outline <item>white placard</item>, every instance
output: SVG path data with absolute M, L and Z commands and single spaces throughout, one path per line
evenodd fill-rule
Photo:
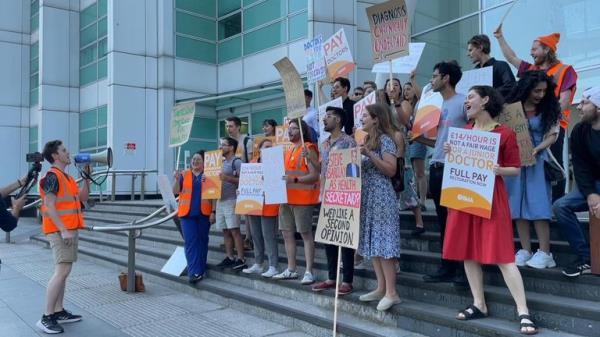
M 456 92 L 462 94 L 467 95 L 469 90 L 472 86 L 479 85 L 493 86 L 493 67 L 490 66 L 481 68 L 470 70 L 463 72 L 461 80 L 457 83 L 456 88 Z
M 175 250 L 171 256 L 162 268 L 160 272 L 180 277 L 187 265 L 187 261 L 185 255 L 184 247 L 177 246 Z
M 392 61 L 392 72 L 400 74 L 409 74 L 415 69 L 416 69 L 426 44 L 427 43 L 421 42 L 417 43 L 409 43 L 409 55 L 397 58 Z M 390 73 L 390 68 L 388 60 L 380 63 L 375 64 L 372 69 L 372 73 Z
M 173 211 L 178 209 L 178 204 L 172 190 L 168 177 L 164 174 L 160 174 L 157 181 L 160 192 L 164 203 L 170 209 L 169 213 Z
M 363 113 L 368 105 L 375 104 L 376 102 L 376 92 L 374 91 L 362 99 L 355 103 L 354 108 L 353 106 L 354 122 L 354 126 L 357 130 L 358 129 L 363 127 L 361 119 Z
M 263 164 L 263 171 L 265 172 L 264 179 L 265 204 L 280 204 L 287 203 L 287 192 L 286 181 L 282 178 L 285 176 L 284 157 L 284 150 L 283 146 L 277 146 L 270 148 L 261 149 L 261 160 Z

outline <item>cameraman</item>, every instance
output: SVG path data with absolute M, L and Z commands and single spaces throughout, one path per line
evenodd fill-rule
M 7 206 L 4 201 L 6 197 L 19 188 L 23 187 L 23 186 L 27 180 L 27 174 L 25 176 L 19 179 L 15 182 L 8 185 L 0 189 L 0 229 L 6 232 L 9 232 L 16 228 L 19 215 L 21 210 L 25 204 L 26 200 L 26 194 L 17 199 L 11 198 L 12 204 L 12 209 L 10 212 L 7 210 Z

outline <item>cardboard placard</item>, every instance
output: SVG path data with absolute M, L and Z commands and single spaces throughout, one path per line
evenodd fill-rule
M 334 149 L 330 151 L 322 203 L 315 235 L 315 241 L 354 249 L 358 249 L 361 196 L 361 156 L 359 151 L 356 147 L 348 149 Z
M 165 264 L 161 269 L 161 272 L 164 273 L 179 277 L 183 272 L 187 266 L 187 261 L 185 255 L 184 247 L 177 246 L 175 250 Z
M 450 127 L 448 137 L 448 141 L 452 150 L 446 154 L 442 184 L 441 205 L 485 218 L 490 219 L 495 181 L 495 175 L 492 168 L 497 162 L 500 144 L 500 134 L 489 132 Z
M 318 81 L 325 78 L 327 75 L 327 67 L 324 56 L 323 51 L 323 38 L 320 34 L 304 44 L 304 50 L 306 58 L 307 64 L 307 81 L 309 85 L 313 84 Z
M 286 181 L 282 178 L 285 176 L 284 157 L 284 146 L 275 146 L 275 147 L 264 149 L 261 154 L 263 165 L 263 171 L 269 173 L 264 176 L 264 184 L 265 204 L 278 204 L 287 203 L 287 190 Z
M 287 110 L 287 114 L 288 118 L 293 119 L 301 118 L 306 112 L 306 105 L 304 95 L 304 86 L 297 70 L 290 60 L 286 56 L 273 64 L 279 72 L 284 90 Z
M 337 98 L 332 100 L 318 107 L 318 111 L 319 133 L 319 144 L 320 144 L 326 141 L 330 134 L 326 130 L 325 132 L 323 119 L 326 113 L 326 107 L 334 107 L 343 108 L 343 101 L 341 97 Z
M 205 152 L 204 167 L 204 172 L 205 180 L 202 184 L 202 199 L 220 199 L 221 193 L 222 182 L 219 176 L 222 170 L 223 162 L 222 150 L 214 150 Z
M 238 190 L 239 192 L 236 199 L 235 214 L 242 215 L 262 215 L 264 195 L 263 168 L 263 164 L 259 163 L 242 163 L 240 170 L 239 185 Z
M 169 141 L 169 147 L 176 147 L 185 144 L 189 138 L 193 123 L 195 111 L 195 105 L 194 101 L 189 103 L 178 104 L 173 107 L 171 115 Z
M 533 150 L 534 148 L 529 131 L 529 126 L 527 118 L 525 116 L 521 102 L 516 102 L 509 105 L 505 105 L 504 109 L 496 119 L 500 123 L 509 127 L 516 133 L 517 139 L 517 143 L 519 147 L 519 153 L 521 164 L 521 166 L 530 166 L 535 165 L 537 159 L 533 155 Z
M 342 28 L 329 38 L 322 44 L 327 66 L 327 72 L 330 79 L 334 79 L 338 77 L 345 77 L 356 68 L 351 52 L 349 43 L 348 43 L 344 29 Z
M 374 62 L 390 61 L 394 59 L 409 54 L 410 30 L 410 25 L 407 7 L 404 0 L 391 0 L 386 2 L 368 7 L 366 10 L 370 27 L 372 40 L 373 58 Z
M 413 70 L 417 68 L 420 59 L 426 44 L 427 43 L 421 42 L 415 43 L 409 43 L 409 54 L 392 60 L 392 72 L 398 74 L 410 74 Z M 389 73 L 390 69 L 388 61 L 379 63 L 373 65 L 372 72 L 375 73 Z
M 252 159 L 256 159 L 261 156 L 260 155 L 260 147 L 259 147 L 262 142 L 267 139 L 272 142 L 273 145 L 277 144 L 276 143 L 276 137 L 274 136 L 256 136 L 254 137 L 253 146 Z
M 493 66 L 486 67 L 465 71 L 462 74 L 461 80 L 457 83 L 456 88 L 456 92 L 462 94 L 467 95 L 469 90 L 472 86 L 478 85 L 493 86 Z

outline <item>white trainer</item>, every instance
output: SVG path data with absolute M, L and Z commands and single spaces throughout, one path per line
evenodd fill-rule
M 529 259 L 526 263 L 527 266 L 538 269 L 553 268 L 557 266 L 553 258 L 552 253 L 546 253 L 538 249 L 531 259 Z
M 307 285 L 311 284 L 315 282 L 315 278 L 311 272 L 306 271 L 302 280 L 301 279 L 301 284 L 303 285 Z
M 270 266 L 267 271 L 261 274 L 261 276 L 267 278 L 271 278 L 278 274 L 279 274 L 279 272 L 275 267 L 271 266 Z
M 522 249 L 521 249 L 516 253 L 515 257 L 515 261 L 516 265 L 520 267 L 524 267 L 526 266 L 526 262 L 532 258 L 532 253 L 526 250 Z
M 282 272 L 271 277 L 274 279 L 279 280 L 294 279 L 298 278 L 298 273 L 295 271 L 290 271 L 290 270 L 286 268 L 287 269 Z
M 263 272 L 263 269 L 261 265 L 255 263 L 255 264 L 252 265 L 252 267 L 243 269 L 242 272 L 248 274 L 259 274 Z

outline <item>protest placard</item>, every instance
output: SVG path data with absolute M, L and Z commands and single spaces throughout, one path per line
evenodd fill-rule
M 315 235 L 315 241 L 323 243 L 356 249 L 358 248 L 361 198 L 361 166 L 359 149 L 355 147 L 348 149 L 334 149 L 330 151 L 322 203 Z
M 448 141 L 452 150 L 446 154 L 442 184 L 441 205 L 454 209 L 489 219 L 491 214 L 495 176 L 493 168 L 497 161 L 500 143 L 500 134 L 496 133 L 450 127 L 448 137 Z
M 417 68 L 420 59 L 426 44 L 427 43 L 421 42 L 414 43 L 409 43 L 409 54 L 392 60 L 392 72 L 398 74 L 410 74 L 413 70 Z M 389 73 L 390 69 L 389 62 L 385 61 L 386 62 L 376 63 L 372 68 L 372 73 Z
M 519 151 L 521 166 L 530 166 L 535 165 L 536 159 L 533 153 L 533 148 L 534 148 L 529 131 L 529 124 L 527 119 L 525 116 L 521 102 L 517 102 L 505 106 L 503 110 L 497 118 L 498 123 L 504 124 L 512 129 L 516 133 L 518 146 L 519 146 Z
M 329 132 L 325 131 L 325 127 L 324 124 L 323 119 L 326 113 L 326 107 L 334 107 L 343 108 L 343 102 L 341 97 L 337 98 L 319 106 L 318 110 L 319 134 L 319 144 L 320 144 L 326 141 L 330 134 Z
M 158 185 L 163 201 L 167 207 L 169 213 L 173 211 L 178 209 L 178 204 L 175 197 L 170 183 L 168 177 L 164 174 L 159 174 L 157 181 Z
M 173 107 L 171 115 L 169 141 L 169 147 L 175 147 L 183 145 L 188 141 L 193 122 L 195 111 L 195 105 L 194 101 L 189 103 L 178 104 Z
M 256 159 L 261 156 L 260 155 L 260 145 L 264 142 L 262 141 L 269 140 L 274 146 L 276 143 L 276 137 L 274 136 L 256 136 L 254 137 L 253 138 L 253 146 L 252 159 Z
M 401 56 L 409 54 L 410 30 L 410 26 L 407 8 L 406 4 L 404 0 L 391 0 L 386 2 L 368 7 L 366 10 L 369 22 L 372 38 L 373 59 L 375 63 L 385 61 L 390 61 Z
M 311 40 L 304 43 L 304 49 L 307 65 L 307 81 L 309 85 L 313 84 L 318 81 L 326 77 L 327 73 L 327 67 L 324 56 L 323 51 L 323 39 L 320 34 Z
M 275 141 L 276 145 L 280 145 L 284 147 L 284 151 L 294 147 L 294 145 L 289 139 L 289 135 L 288 130 L 289 126 L 288 122 L 284 121 L 283 125 L 280 125 L 276 126 L 276 132 Z
M 220 199 L 221 195 L 221 190 L 222 182 L 219 176 L 222 170 L 222 166 L 223 158 L 221 150 L 214 150 L 205 152 L 204 161 L 204 174 L 205 180 L 202 184 L 202 199 Z
M 264 174 L 264 184 L 265 204 L 278 204 L 287 203 L 287 191 L 286 182 L 283 177 L 285 176 L 284 159 L 284 146 L 276 146 L 262 150 L 261 155 L 263 166 L 263 171 L 269 174 Z
M 462 94 L 467 95 L 469 90 L 473 86 L 478 85 L 493 86 L 493 66 L 486 67 L 465 71 L 462 74 L 461 80 L 457 83 L 455 91 Z
M 262 215 L 263 203 L 264 197 L 263 188 L 264 184 L 263 179 L 263 164 L 259 163 L 244 163 L 241 164 L 237 199 L 236 197 L 235 214 L 242 215 Z
M 280 74 L 284 91 L 287 110 L 287 116 L 291 119 L 301 118 L 306 112 L 306 105 L 304 95 L 304 86 L 297 70 L 290 60 L 286 56 L 273 64 Z
M 347 40 L 344 29 L 342 28 L 323 43 L 323 49 L 327 67 L 329 78 L 334 79 L 338 77 L 345 77 L 354 70 L 355 66 L 353 58 L 350 50 L 350 46 Z
M 354 127 L 358 129 L 362 128 L 362 124 L 361 120 L 363 112 L 366 111 L 366 106 L 377 103 L 376 102 L 376 92 L 374 91 L 368 95 L 354 104 L 353 110 L 354 120 Z
M 418 103 L 415 118 L 412 129 L 412 141 L 422 135 L 423 135 L 427 138 L 432 139 L 436 138 L 437 130 L 441 114 L 441 110 L 443 102 L 443 98 L 440 93 L 426 89 L 431 87 L 429 83 L 423 90 L 421 98 Z

